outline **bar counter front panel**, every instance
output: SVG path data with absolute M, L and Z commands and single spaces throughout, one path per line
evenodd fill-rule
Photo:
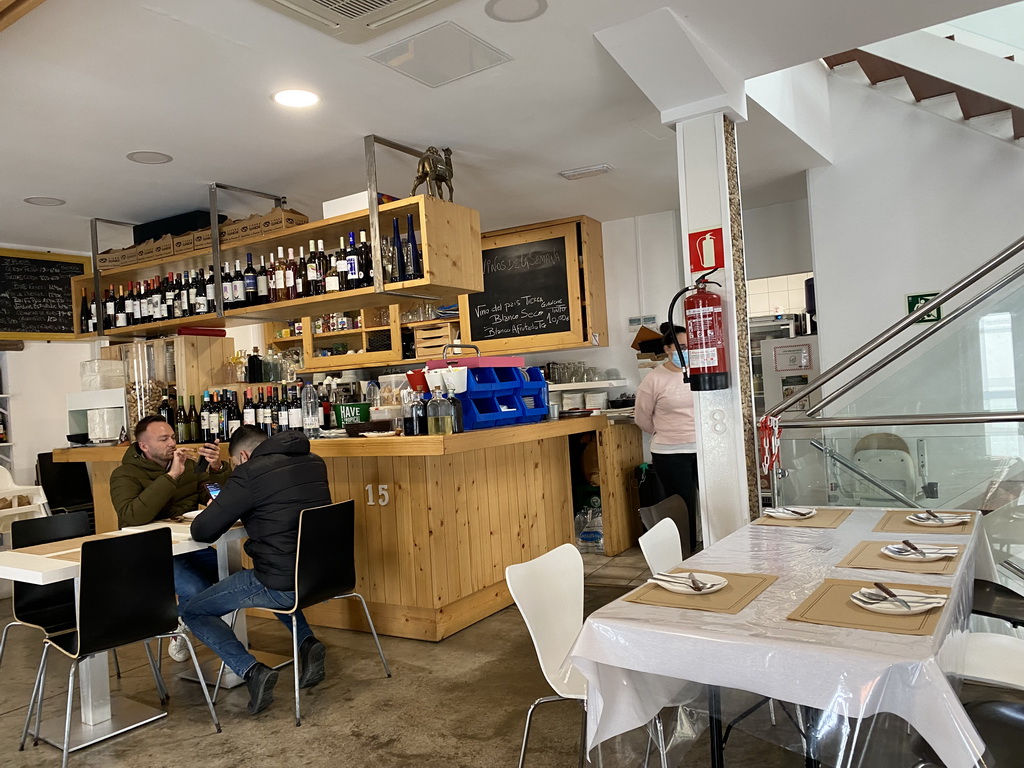
M 354 499 L 356 503 L 356 542 L 357 591 L 367 600 L 378 631 L 393 636 L 438 641 L 513 603 L 504 581 L 505 566 L 527 561 L 573 539 L 572 483 L 567 435 L 596 431 L 602 483 L 604 532 L 607 554 L 616 554 L 633 545 L 639 532 L 632 469 L 643 460 L 640 432 L 633 424 L 612 424 L 602 415 L 475 431 L 447 436 L 313 440 L 313 451 L 326 461 L 334 500 Z M 114 530 L 118 524 L 109 498 L 109 478 L 125 450 L 124 446 L 56 450 L 55 461 L 87 461 L 93 485 L 97 531 Z M 310 608 L 306 613 L 311 624 L 341 628 L 368 630 L 356 601 L 333 601 Z

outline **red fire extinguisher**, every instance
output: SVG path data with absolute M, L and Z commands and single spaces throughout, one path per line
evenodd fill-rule
M 709 273 L 698 278 L 692 292 L 683 301 L 689 363 L 689 376 L 691 389 L 695 391 L 705 391 L 725 389 L 729 388 L 729 380 L 723 324 L 722 297 L 706 288 L 709 284 L 722 286 L 718 283 L 708 280 Z

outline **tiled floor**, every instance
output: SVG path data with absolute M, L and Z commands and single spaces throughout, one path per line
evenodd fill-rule
M 604 586 L 635 587 L 644 584 L 651 574 L 647 567 L 646 562 L 639 547 L 634 547 L 614 557 L 588 553 L 583 554 L 585 581 L 586 586 Z

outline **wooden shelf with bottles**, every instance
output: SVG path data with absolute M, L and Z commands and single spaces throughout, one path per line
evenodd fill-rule
M 401 354 L 400 304 L 359 310 L 357 319 L 359 327 L 315 333 L 315 318 L 307 317 L 302 318 L 305 373 L 320 372 L 381 365 Z M 318 356 L 317 351 L 330 348 L 338 344 L 345 344 L 348 348 L 344 353 Z M 385 311 L 388 322 L 384 324 Z M 350 348 L 358 351 L 349 352 Z

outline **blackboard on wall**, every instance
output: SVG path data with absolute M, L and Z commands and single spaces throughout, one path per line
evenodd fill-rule
M 475 342 L 568 333 L 573 331 L 573 301 L 579 302 L 577 282 L 570 280 L 570 269 L 576 269 L 577 255 L 574 241 L 569 247 L 564 236 L 483 249 L 484 290 L 480 293 L 470 294 L 468 300 L 471 339 Z
M 74 320 L 75 305 L 70 279 L 86 272 L 86 258 L 0 249 L 0 334 L 8 338 L 70 335 L 75 333 Z

